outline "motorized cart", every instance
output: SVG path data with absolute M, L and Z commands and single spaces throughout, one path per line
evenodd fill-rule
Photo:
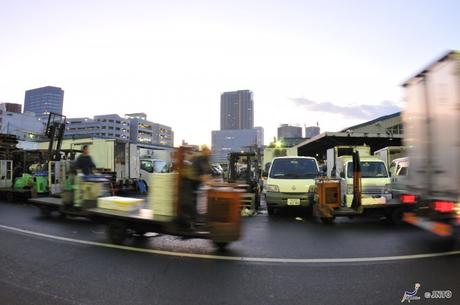
M 314 208 L 313 209 L 314 215 L 320 218 L 322 222 L 329 224 L 333 222 L 335 218 L 340 216 L 353 217 L 363 215 L 376 214 L 385 216 L 394 223 L 400 223 L 402 220 L 402 213 L 408 209 L 408 207 L 396 200 L 380 204 L 374 204 L 370 206 L 363 206 L 362 201 L 361 168 L 360 165 L 359 151 L 353 152 L 353 199 L 350 206 L 346 206 L 343 201 L 342 190 L 343 181 L 339 178 L 331 178 L 321 177 L 316 180 L 316 191 Z
M 200 226 L 192 226 L 184 220 L 185 206 L 190 197 L 186 195 L 190 190 L 185 189 L 183 182 L 188 153 L 187 148 L 180 147 L 175 156 L 175 171 L 171 173 L 154 173 L 151 177 L 151 186 L 147 204 L 144 199 L 109 196 L 109 180 L 101 176 L 78 176 L 72 190 L 62 194 L 63 198 L 48 197 L 30 199 L 31 203 L 39 207 L 43 216 L 50 216 L 53 211 L 58 211 L 61 215 L 82 216 L 107 226 L 106 232 L 109 239 L 115 243 L 122 243 L 129 235 L 151 232 L 194 238 L 210 239 L 219 249 L 224 249 L 229 243 L 238 240 L 241 234 L 240 215 L 241 196 L 243 192 L 227 182 L 209 186 L 200 196 L 199 200 L 204 202 L 207 212 L 200 215 Z

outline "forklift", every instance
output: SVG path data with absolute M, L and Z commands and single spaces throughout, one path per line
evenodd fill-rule
M 110 194 L 111 186 L 109 180 L 104 176 L 80 176 L 72 174 L 71 161 L 75 156 L 75 151 L 71 150 L 61 150 L 66 124 L 66 117 L 56 113 L 50 113 L 45 131 L 45 135 L 49 138 L 49 142 L 47 154 L 48 158 L 47 167 L 47 183 L 48 197 L 42 197 L 32 198 L 28 201 L 38 207 L 42 216 L 49 217 L 53 211 L 58 211 L 61 216 L 69 215 L 72 216 L 87 216 L 85 209 L 91 207 L 97 207 L 97 198 Z
M 341 180 L 336 178 L 321 177 L 316 180 L 316 190 L 313 211 L 313 215 L 320 218 L 323 223 L 328 224 L 332 224 L 337 216 L 343 216 L 352 217 L 362 215 L 364 211 L 361 200 L 361 169 L 359 151 L 354 151 L 352 156 L 353 164 L 353 199 L 350 207 L 345 207 L 341 194 Z
M 192 155 L 187 147 L 181 147 L 175 152 L 173 173 L 154 173 L 159 177 L 171 181 L 171 184 L 166 184 L 161 188 L 162 192 L 154 195 L 155 190 L 153 187 L 149 189 L 150 195 L 149 201 L 153 201 L 156 196 L 160 203 L 156 208 L 144 208 L 144 204 L 139 205 L 137 209 L 129 210 L 121 210 L 107 207 L 117 202 L 124 207 L 128 207 L 130 201 L 136 200 L 138 205 L 139 199 L 109 196 L 103 191 L 107 189 L 104 180 L 94 181 L 76 181 L 75 185 L 86 185 L 75 192 L 72 206 L 65 205 L 62 199 L 50 197 L 31 199 L 32 203 L 39 207 L 42 212 L 42 216 L 50 216 L 51 212 L 58 211 L 61 215 L 82 216 L 98 223 L 106 225 L 106 233 L 109 240 L 114 243 L 119 244 L 123 243 L 128 237 L 141 236 L 148 232 L 152 232 L 180 236 L 185 239 L 196 238 L 211 240 L 218 249 L 222 250 L 226 248 L 230 242 L 238 240 L 241 234 L 240 213 L 240 196 L 242 191 L 227 183 L 219 183 L 210 186 L 206 193 L 207 203 L 207 211 L 204 225 L 196 229 L 187 228 L 181 220 L 184 212 L 184 203 L 191 198 L 187 195 L 189 191 L 184 187 L 183 180 L 186 175 L 187 155 Z M 106 207 L 100 204 L 102 202 L 109 203 Z M 98 177 L 103 180 L 103 175 Z
M 343 216 L 351 218 L 365 214 L 370 215 L 384 216 L 390 223 L 397 224 L 401 223 L 402 216 L 404 212 L 410 209 L 409 205 L 396 204 L 395 199 L 372 208 L 365 208 L 362 204 L 362 196 L 361 167 L 359 151 L 357 150 L 352 153 L 353 175 L 353 197 L 351 206 L 347 206 L 342 195 L 342 189 L 343 181 L 339 178 L 320 177 L 316 179 L 316 189 L 313 209 L 314 215 L 320 218 L 323 223 L 329 224 L 333 223 L 336 217 Z
M 259 161 L 261 160 L 256 152 L 233 152 L 228 155 L 229 164 L 228 162 L 228 173 L 227 182 L 235 184 L 245 191 L 245 194 L 242 202 L 244 206 L 242 207 L 249 209 L 252 213 L 256 213 L 260 206 L 260 178 L 261 174 Z

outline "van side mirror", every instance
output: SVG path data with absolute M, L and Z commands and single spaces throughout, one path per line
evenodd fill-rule
M 268 176 L 268 172 L 267 171 L 263 171 L 262 173 L 262 177 L 265 178 L 269 177 Z
M 340 175 L 341 178 L 345 179 L 345 173 L 343 172 L 341 172 Z

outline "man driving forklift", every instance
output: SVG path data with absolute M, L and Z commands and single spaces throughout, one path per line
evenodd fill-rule
M 93 173 L 93 169 L 97 168 L 96 167 L 90 155 L 89 146 L 84 144 L 83 148 L 83 152 L 77 159 L 75 165 L 75 169 L 77 170 L 81 170 L 84 175 L 89 175 Z
M 211 152 L 207 146 L 203 146 L 201 151 L 189 154 L 184 163 L 184 167 L 180 182 L 181 196 L 180 195 L 181 201 L 181 219 L 185 226 L 190 226 L 190 229 L 194 229 L 197 221 L 198 220 L 197 205 L 198 192 L 202 184 L 206 184 L 210 180 L 211 168 L 210 160 Z

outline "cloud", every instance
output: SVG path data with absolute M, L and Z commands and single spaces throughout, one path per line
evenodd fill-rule
M 290 98 L 297 106 L 304 108 L 309 111 L 318 112 L 323 112 L 330 113 L 339 114 L 345 117 L 353 118 L 368 119 L 372 119 L 381 116 L 390 114 L 401 111 L 400 107 L 396 104 L 390 101 L 384 101 L 379 104 L 375 105 L 364 104 L 360 105 L 356 105 L 344 106 L 336 105 L 330 102 L 319 102 L 311 100 L 304 98 Z

